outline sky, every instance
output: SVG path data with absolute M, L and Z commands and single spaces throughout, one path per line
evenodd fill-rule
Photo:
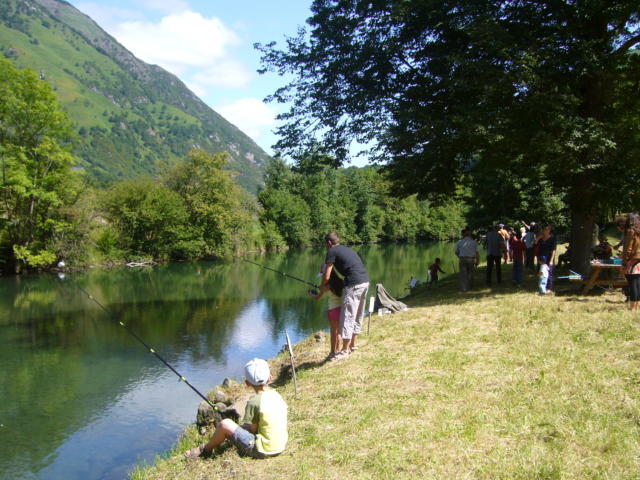
M 272 132 L 276 125 L 275 114 L 286 110 L 286 106 L 273 103 L 265 104 L 263 99 L 287 82 L 275 74 L 258 75 L 257 70 L 260 66 L 260 54 L 252 45 L 257 42 L 265 44 L 275 40 L 280 47 L 284 45 L 286 37 L 294 36 L 310 15 L 311 0 L 72 0 L 68 2 L 90 17 L 136 56 L 145 62 L 158 65 L 176 75 L 207 104 L 248 135 L 269 154 L 273 154 L 272 146 L 278 139 Z

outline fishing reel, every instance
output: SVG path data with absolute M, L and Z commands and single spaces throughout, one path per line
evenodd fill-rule
M 308 292 L 309 295 L 315 297 L 319 295 L 319 291 L 317 289 L 313 288 L 314 289 L 309 289 Z

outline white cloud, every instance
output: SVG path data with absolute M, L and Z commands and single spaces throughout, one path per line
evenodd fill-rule
M 197 72 L 192 78 L 192 82 L 200 86 L 215 86 L 236 88 L 248 86 L 253 76 L 242 63 L 234 59 L 228 58 L 221 60 L 205 70 Z
M 141 12 L 129 9 L 103 5 L 92 2 L 72 2 L 76 8 L 87 15 L 102 27 L 108 29 L 119 21 L 128 20 L 135 20 L 144 18 L 144 16 Z
M 269 145 L 275 141 L 270 131 L 275 127 L 276 108 L 265 104 L 258 98 L 263 92 L 253 84 L 257 74 L 240 59 L 246 53 L 248 41 L 242 41 L 236 31 L 226 25 L 217 17 L 207 17 L 190 9 L 186 0 L 130 0 L 125 8 L 99 6 L 96 0 L 76 4 L 84 11 L 106 28 L 115 38 L 136 56 L 146 62 L 159 65 L 178 76 L 194 93 L 211 105 L 216 104 L 216 110 L 259 144 L 264 143 L 263 148 L 269 150 Z M 148 7 L 137 12 L 129 10 L 140 6 Z
M 185 11 L 180 13 L 165 16 L 157 23 L 146 21 L 132 21 L 120 23 L 113 29 L 112 33 L 120 42 L 137 56 L 148 63 L 157 64 L 174 73 L 180 75 L 192 68 L 206 69 L 211 68 L 226 57 L 228 47 L 239 44 L 240 40 L 234 32 L 227 28 L 217 17 L 205 18 L 201 14 L 190 11 Z
M 267 105 L 260 100 L 255 98 L 244 98 L 226 105 L 222 105 L 214 107 L 215 110 L 249 136 L 257 142 L 264 135 L 276 125 L 275 117 L 277 113 L 275 109 Z
M 186 1 L 180 0 L 138 0 L 137 2 L 147 9 L 159 11 L 165 13 L 173 13 L 180 12 L 190 9 Z

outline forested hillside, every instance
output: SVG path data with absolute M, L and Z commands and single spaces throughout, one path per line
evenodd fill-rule
M 134 178 L 144 175 L 155 176 L 187 155 L 189 149 L 198 148 L 214 153 L 227 151 L 232 159 L 228 167 L 240 173 L 238 182 L 252 192 L 262 181 L 262 169 L 269 156 L 248 137 L 201 101 L 176 77 L 157 66 L 148 65 L 135 57 L 89 18 L 67 3 L 59 0 L 3 0 L 0 4 L 0 53 L 19 67 L 30 67 L 52 86 L 59 100 L 75 124 L 79 140 L 75 151 L 81 160 L 80 166 L 101 182 Z

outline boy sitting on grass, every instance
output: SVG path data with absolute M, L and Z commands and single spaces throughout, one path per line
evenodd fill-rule
M 218 425 L 209 442 L 186 452 L 185 456 L 189 458 L 194 457 L 208 456 L 227 439 L 236 446 L 240 455 L 256 458 L 265 458 L 277 455 L 284 451 L 288 439 L 287 426 L 287 405 L 280 395 L 274 390 L 270 390 L 267 386 L 272 380 L 268 364 L 265 360 L 255 358 L 246 364 L 245 369 L 246 385 L 252 387 L 256 394 L 247 403 L 242 426 L 237 425 L 232 419 L 223 419 Z

